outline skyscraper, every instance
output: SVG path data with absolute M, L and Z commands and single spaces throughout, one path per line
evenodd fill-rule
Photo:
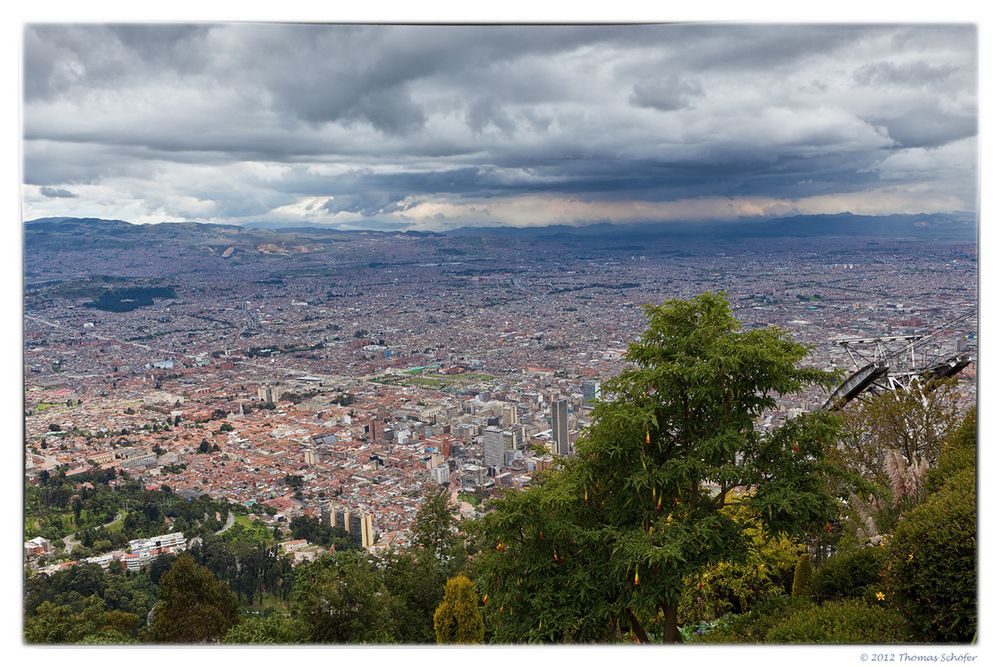
M 582 383 L 583 402 L 586 404 L 590 404 L 600 397 L 600 386 L 599 382 L 592 380 L 587 380 Z
M 483 433 L 484 459 L 484 465 L 498 470 L 504 466 L 504 446 L 503 433 L 497 426 L 487 426 Z
M 503 415 L 502 426 L 509 427 L 519 423 L 518 408 L 516 404 L 511 403 L 509 404 L 505 404 L 503 408 Z
M 552 438 L 555 444 L 554 449 L 554 453 L 565 456 L 569 454 L 569 445 L 568 400 L 564 398 L 560 398 L 551 402 L 551 408 Z

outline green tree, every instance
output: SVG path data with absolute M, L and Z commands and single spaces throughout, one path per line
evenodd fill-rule
M 932 485 L 940 486 L 940 473 L 933 472 L 938 460 L 959 425 L 957 384 L 955 378 L 924 383 L 914 382 L 905 387 L 857 402 L 844 412 L 844 421 L 836 457 L 852 477 L 844 487 L 845 495 L 851 501 L 846 525 L 866 543 L 876 544 L 895 527 L 901 517 L 923 500 Z
M 813 571 L 811 557 L 809 554 L 802 554 L 800 558 L 795 570 L 793 583 L 791 593 L 794 596 L 807 596 L 811 593 Z
M 260 618 L 249 618 L 241 621 L 227 632 L 223 640 L 223 644 L 296 644 L 302 642 L 304 630 L 297 622 L 287 616 L 278 613 L 274 613 Z
M 505 494 L 474 529 L 481 542 L 474 575 L 489 601 L 484 613 L 494 641 L 617 641 L 627 629 L 640 641 L 680 642 L 677 620 L 678 603 L 689 577 L 723 561 L 738 562 L 746 558 L 750 546 L 743 521 L 722 510 L 731 505 L 744 507 L 769 535 L 813 532 L 834 516 L 834 503 L 826 491 L 830 469 L 823 459 L 836 434 L 837 417 L 826 413 L 806 414 L 764 434 L 757 429 L 757 418 L 777 406 L 777 397 L 794 394 L 809 384 L 832 385 L 834 375 L 799 365 L 809 351 L 778 328 L 742 330 L 721 294 L 706 293 L 690 301 L 675 300 L 644 308 L 650 326 L 626 352 L 627 369 L 603 385 L 611 400 L 596 402 L 592 424 L 577 442 L 578 456 L 564 460 L 525 491 Z
M 434 613 L 434 627 L 438 644 L 478 644 L 483 643 L 485 631 L 483 619 L 479 607 L 473 582 L 463 575 L 459 575 L 448 580 L 445 588 L 443 600 Z
M 189 554 L 181 554 L 160 581 L 159 601 L 154 610 L 150 636 L 156 642 L 179 643 L 202 643 L 219 641 L 236 621 L 237 600 L 226 584 L 217 580 L 210 570 L 196 564 Z
M 750 518 L 748 509 L 727 507 L 725 511 L 733 514 L 735 519 L 746 524 L 744 532 L 749 541 L 746 557 L 736 562 L 725 561 L 709 566 L 699 574 L 689 575 L 684 583 L 678 611 L 681 622 L 686 625 L 702 621 L 711 621 L 729 613 L 739 614 L 747 611 L 763 600 L 787 594 L 791 585 L 799 555 L 803 549 L 802 545 L 786 537 L 768 537 L 759 521 Z
M 25 640 L 29 643 L 77 643 L 91 635 L 112 632 L 125 637 L 130 637 L 134 635 L 140 623 L 138 615 L 115 610 L 109 611 L 105 609 L 105 603 L 95 595 L 85 598 L 78 598 L 75 603 L 60 605 L 47 601 L 41 603 L 34 614 L 25 619 Z
M 852 469 L 866 477 L 888 485 L 885 460 L 890 451 L 898 451 L 910 464 L 924 458 L 931 464 L 935 464 L 943 442 L 959 422 L 957 383 L 953 378 L 925 383 L 916 381 L 903 388 L 873 396 L 864 401 L 857 401 L 845 410 L 841 441 L 848 462 Z
M 458 530 L 453 516 L 455 509 L 451 504 L 448 489 L 438 488 L 429 491 L 425 494 L 412 528 L 414 545 L 427 550 L 446 567 L 451 567 L 454 563 L 464 561 L 466 553 L 463 538 Z
M 466 553 L 463 536 L 458 530 L 447 492 L 435 488 L 425 494 L 412 529 L 413 538 L 411 547 L 389 552 L 381 560 L 386 586 L 398 602 L 393 615 L 396 621 L 396 640 L 405 644 L 434 643 L 436 638 L 433 620 L 435 610 L 441 600 L 446 583 L 466 562 Z
M 977 560 L 976 469 L 970 467 L 957 473 L 941 488 L 928 496 L 924 503 L 907 513 L 901 520 L 889 540 L 886 576 L 889 599 L 923 639 L 935 642 L 970 642 L 977 631 Z
M 290 608 L 295 619 L 303 624 L 307 641 L 315 643 L 388 643 L 394 641 L 392 612 L 397 604 L 386 588 L 381 574 L 365 553 L 354 551 L 339 553 L 333 557 L 325 556 L 312 562 L 298 567 L 290 600 Z
M 939 489 L 956 474 L 966 469 L 975 468 L 977 455 L 977 411 L 974 405 L 965 415 L 959 427 L 950 433 L 943 445 L 936 466 L 929 471 L 927 482 L 927 491 L 933 492 Z

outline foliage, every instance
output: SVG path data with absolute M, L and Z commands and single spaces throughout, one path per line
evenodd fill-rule
M 113 548 L 121 548 L 131 539 L 152 536 L 172 531 L 168 519 L 183 527 L 188 538 L 218 530 L 222 524 L 214 518 L 217 512 L 223 515 L 230 509 L 227 501 L 213 499 L 206 495 L 190 500 L 180 497 L 168 489 L 147 492 L 143 485 L 124 474 L 116 481 L 113 472 L 94 469 L 67 479 L 62 471 L 47 478 L 43 484 L 25 486 L 25 524 L 28 540 L 36 534 L 54 541 L 74 532 L 82 545 L 90 550 L 98 542 L 110 541 Z M 79 501 L 78 507 L 74 507 L 74 495 Z M 116 516 L 122 516 L 123 522 L 116 521 Z M 123 511 L 127 503 L 129 510 L 127 514 Z M 94 487 L 81 486 L 88 482 Z
M 927 460 L 932 465 L 936 462 L 942 443 L 958 423 L 958 396 L 954 378 L 926 383 L 915 382 L 902 389 L 873 396 L 863 402 L 855 402 L 845 412 L 845 426 L 842 441 L 849 453 L 854 468 L 867 477 L 885 482 L 884 459 L 887 452 L 895 449 L 911 464 L 919 458 Z
M 872 590 L 880 585 L 880 573 L 884 560 L 884 550 L 872 547 L 863 547 L 857 549 L 838 553 L 828 559 L 818 570 L 813 578 L 812 597 L 817 601 L 829 601 L 850 598 L 859 598 L 868 597 Z
M 266 594 L 274 594 L 284 601 L 290 593 L 294 577 L 290 561 L 280 555 L 277 547 L 253 539 L 254 533 L 231 536 L 227 533 L 222 535 L 210 535 L 205 537 L 200 545 L 192 548 L 190 553 L 197 563 L 208 568 L 216 578 L 224 582 L 246 603 L 261 602 Z
M 462 537 L 457 530 L 453 518 L 454 509 L 451 504 L 447 489 L 430 489 L 424 496 L 412 528 L 414 546 L 427 550 L 446 567 L 450 567 L 456 562 L 463 561 L 465 557 L 465 550 Z
M 223 644 L 294 644 L 301 643 L 304 635 L 304 630 L 296 621 L 282 614 L 276 613 L 261 617 L 250 617 L 242 620 L 228 631 L 223 639 Z
M 977 411 L 974 406 L 967 412 L 958 428 L 953 431 L 943 444 L 940 456 L 935 467 L 930 470 L 927 481 L 927 491 L 932 492 L 938 490 L 953 476 L 963 470 L 975 467 L 977 455 Z
M 690 624 L 696 621 L 709 621 L 730 613 L 738 614 L 746 611 L 759 601 L 787 593 L 802 547 L 785 537 L 768 538 L 759 522 L 751 519 L 747 507 L 727 507 L 722 512 L 746 523 L 744 533 L 750 541 L 745 559 L 739 562 L 725 561 L 711 566 L 699 575 L 690 575 L 685 582 L 679 605 L 679 615 L 681 623 Z
M 341 528 L 335 528 L 317 518 L 302 515 L 292 518 L 289 526 L 293 539 L 304 539 L 313 544 L 328 547 L 335 542 L 335 538 L 340 538 L 345 547 L 351 541 L 347 539 L 347 533 Z
M 94 596 L 102 599 L 106 610 L 127 612 L 144 619 L 155 602 L 156 594 L 155 586 L 145 572 L 130 573 L 112 568 L 104 572 L 97 564 L 84 564 L 56 572 L 50 575 L 36 574 L 25 581 L 24 610 L 26 620 L 32 617 L 43 602 L 49 602 L 57 606 L 67 605 L 78 609 L 85 599 Z
M 463 575 L 449 579 L 445 587 L 444 599 L 434 612 L 434 627 L 438 644 L 481 644 L 484 639 L 484 622 L 480 612 L 476 593 L 473 582 Z
M 134 638 L 114 629 L 107 629 L 86 636 L 76 643 L 87 645 L 133 645 L 139 642 Z
M 893 610 L 870 606 L 859 600 L 842 600 L 802 609 L 791 614 L 768 631 L 765 638 L 767 643 L 796 644 L 882 644 L 905 643 L 911 640 L 911 634 L 903 618 Z
M 812 592 L 813 576 L 812 560 L 810 554 L 802 554 L 800 557 L 795 569 L 791 593 L 792 597 L 802 597 L 807 596 Z
M 181 554 L 169 571 L 161 577 L 159 601 L 155 608 L 151 629 L 151 638 L 156 642 L 179 643 L 218 642 L 236 622 L 237 599 L 226 584 L 218 581 L 207 568 L 197 565 L 189 554 Z
M 976 632 L 977 616 L 977 564 L 976 477 L 974 468 L 968 468 L 956 474 L 922 504 L 903 517 L 889 542 L 886 576 L 890 599 L 923 639 L 939 642 L 970 642 Z
M 425 496 L 412 528 L 413 544 L 409 549 L 391 552 L 383 558 L 382 563 L 385 584 L 397 601 L 395 613 L 397 641 L 408 644 L 435 643 L 436 637 L 433 619 L 447 582 L 465 563 L 465 549 L 461 534 L 457 532 L 447 492 L 432 488 Z
M 290 606 L 294 618 L 302 623 L 307 641 L 314 643 L 388 643 L 394 640 L 394 620 L 392 614 L 395 603 L 374 563 L 361 551 L 337 553 L 334 557 L 325 556 L 297 568 L 294 587 L 291 595 Z
M 759 602 L 748 612 L 737 615 L 727 615 L 719 619 L 693 640 L 699 643 L 724 644 L 757 644 L 764 643 L 770 630 L 796 612 L 812 608 L 814 604 L 804 597 L 778 596 Z
M 844 419 L 837 459 L 854 476 L 844 494 L 851 504 L 847 521 L 862 542 L 875 543 L 894 528 L 900 516 L 918 504 L 926 494 L 936 474 L 932 470 L 942 450 L 943 443 L 948 441 L 958 422 L 958 395 L 954 378 L 925 383 L 915 382 L 902 389 L 856 402 L 843 411 Z
M 577 442 L 578 457 L 561 460 L 560 467 L 537 476 L 535 485 L 522 492 L 504 493 L 474 529 L 481 547 L 474 570 L 478 586 L 490 599 L 484 613 L 494 641 L 616 642 L 626 631 L 642 642 L 657 636 L 667 642 L 678 641 L 677 607 L 688 581 L 719 562 L 745 562 L 750 545 L 742 523 L 721 511 L 729 498 L 760 520 L 767 535 L 794 534 L 815 530 L 833 517 L 834 506 L 826 490 L 824 454 L 835 435 L 836 417 L 827 413 L 803 415 L 766 434 L 756 430 L 756 418 L 776 406 L 777 396 L 793 394 L 809 384 L 831 384 L 833 375 L 798 365 L 809 351 L 776 327 L 742 331 L 722 295 L 707 293 L 689 301 L 674 300 L 644 308 L 650 325 L 624 356 L 631 366 L 603 386 L 613 400 L 596 402 L 592 424 Z M 732 490 L 754 488 L 756 492 L 733 497 Z
M 63 644 L 80 642 L 89 636 L 107 632 L 114 632 L 126 638 L 134 635 L 141 621 L 137 615 L 115 610 L 108 611 L 100 597 L 93 595 L 74 604 L 58 605 L 45 600 L 38 606 L 34 614 L 25 620 L 24 636 L 27 643 Z

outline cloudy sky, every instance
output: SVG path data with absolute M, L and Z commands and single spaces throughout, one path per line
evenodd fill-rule
M 977 35 L 974 26 L 697 25 L 482 27 L 480 26 L 164 25 L 31 25 L 24 31 L 24 219 L 56 215 L 106 217 L 146 223 L 176 220 L 240 223 L 263 221 L 317 222 L 352 228 L 442 229 L 470 225 L 529 225 L 724 219 L 849 211 L 864 214 L 971 211 L 977 208 Z

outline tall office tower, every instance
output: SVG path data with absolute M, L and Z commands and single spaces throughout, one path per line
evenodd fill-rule
M 511 427 L 510 431 L 511 431 L 513 438 L 513 449 L 520 450 L 524 448 L 527 439 L 526 434 L 526 427 L 522 424 L 518 424 Z
M 258 388 L 258 400 L 267 404 L 273 403 L 273 390 L 271 386 L 266 384 L 262 385 Z
M 316 455 L 314 451 L 310 449 L 306 449 L 304 453 L 304 461 L 306 465 L 315 465 L 317 461 Z
M 483 433 L 484 459 L 484 465 L 498 470 L 504 466 L 504 451 L 503 432 L 496 426 L 487 426 Z
M 564 398 L 559 398 L 551 402 L 551 410 L 552 438 L 555 444 L 554 453 L 561 455 L 569 455 L 569 435 L 568 400 Z
M 329 509 L 330 519 L 329 524 L 334 528 L 338 528 L 348 533 L 352 533 L 352 526 L 357 520 L 357 515 L 352 513 L 348 508 L 337 506 L 333 500 L 329 504 Z
M 360 531 L 360 543 L 362 548 L 367 549 L 374 545 L 374 531 L 372 517 L 370 514 L 361 514 Z
M 504 404 L 502 416 L 503 418 L 502 423 L 505 428 L 519 423 L 518 409 L 517 404 Z
M 350 528 L 347 532 L 351 534 L 351 541 L 360 545 L 362 549 L 366 549 L 375 543 L 375 528 L 372 522 L 372 515 L 364 512 L 351 512 Z
M 592 403 L 600 397 L 600 386 L 599 382 L 593 380 L 583 381 L 582 385 L 583 401 L 585 404 Z
M 514 432 L 510 430 L 505 430 L 502 434 L 503 449 L 505 454 L 518 449 Z

